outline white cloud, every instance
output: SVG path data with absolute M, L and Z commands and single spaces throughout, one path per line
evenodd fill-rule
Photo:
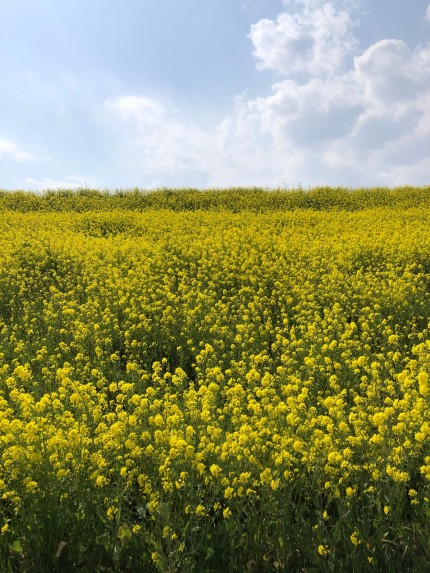
M 89 180 L 79 176 L 71 176 L 60 180 L 47 177 L 40 179 L 26 178 L 25 181 L 27 188 L 39 191 L 58 189 L 76 189 L 86 187 L 97 188 L 97 182 L 91 179 Z
M 355 58 L 355 71 L 358 83 L 364 87 L 366 100 L 369 105 L 383 109 L 389 104 L 400 105 L 407 102 L 415 101 L 421 93 L 427 92 L 430 88 L 430 48 L 424 48 L 414 51 L 406 44 L 399 40 L 388 39 L 380 41 L 373 45 L 360 56 Z
M 213 135 L 200 127 L 182 122 L 177 119 L 175 112 L 168 109 L 160 103 L 148 97 L 127 95 L 122 97 L 105 100 L 105 110 L 111 127 L 122 140 L 124 145 L 127 150 L 124 159 L 125 164 L 130 167 L 138 165 L 139 170 L 147 176 L 156 177 L 160 174 L 168 178 L 174 174 L 178 177 L 178 182 L 182 175 L 185 180 L 189 178 L 192 171 L 199 173 L 206 173 L 210 171 L 214 156 L 208 156 L 208 151 L 211 147 L 213 142 Z
M 150 180 L 149 187 L 168 185 L 175 186 L 202 186 L 209 187 L 243 185 L 267 185 L 274 181 L 273 171 L 278 169 L 281 174 L 287 162 L 274 151 L 276 145 L 271 136 L 264 142 L 264 131 L 258 111 L 242 98 L 238 98 L 234 112 L 209 130 L 178 119 L 177 114 L 159 103 L 144 96 L 125 96 L 105 101 L 105 108 L 111 127 L 121 142 L 122 155 L 121 164 L 128 174 L 132 173 L 137 179 L 143 177 Z M 148 109 L 156 113 L 148 115 Z M 295 156 L 292 149 L 291 159 Z M 278 184 L 287 184 L 284 180 Z
M 346 136 L 333 142 L 323 157 L 323 161 L 336 169 L 345 164 L 366 174 L 370 182 L 374 181 L 393 185 L 411 182 L 418 184 L 428 183 L 430 176 L 430 169 L 425 167 L 426 152 L 430 147 L 430 113 L 428 105 L 430 101 L 430 50 L 426 48 L 413 50 L 399 40 L 384 40 L 373 45 L 355 60 L 353 75 L 357 93 L 362 93 L 363 111 L 353 116 L 353 127 Z
M 4 155 L 4 156 L 8 156 L 14 159 L 19 162 L 26 162 L 37 161 L 37 158 L 29 153 L 21 149 L 14 143 L 10 141 L 0 140 L 0 157 Z
M 426 17 L 427 21 L 429 21 L 430 23 L 430 4 L 427 8 L 426 13 Z
M 265 19 L 261 20 L 252 26 L 250 36 L 254 46 L 254 54 L 259 60 L 258 69 L 271 69 L 285 76 L 290 76 L 301 73 L 316 76 L 331 76 L 342 68 L 346 57 L 353 49 L 356 44 L 352 31 L 353 23 L 349 14 L 344 10 L 338 10 L 332 3 L 308 2 L 301 2 L 303 9 L 295 13 L 284 12 L 277 17 L 276 21 Z
M 105 101 L 105 109 L 111 128 L 120 142 L 123 166 L 137 177 L 151 178 L 157 185 L 189 185 L 212 186 L 248 185 L 276 186 L 313 185 L 368 185 L 427 184 L 430 178 L 430 170 L 426 150 L 430 149 L 430 47 L 412 48 L 400 40 L 384 39 L 359 52 L 352 30 L 354 25 L 345 1 L 341 5 L 317 0 L 283 0 L 289 10 L 284 12 L 275 20 L 261 20 L 252 27 L 250 35 L 260 67 L 270 69 L 282 75 L 282 79 L 273 85 L 269 94 L 251 99 L 238 96 L 234 110 L 217 125 L 207 128 L 187 122 L 169 105 L 143 95 L 130 95 Z
M 305 143 L 313 146 L 323 141 L 337 138 L 348 133 L 351 129 L 354 115 L 358 113 L 363 109 L 361 99 L 352 75 L 346 75 L 331 79 L 311 78 L 304 85 L 288 79 L 276 84 L 272 88 L 272 95 L 264 98 L 258 98 L 248 103 L 248 108 L 258 114 L 261 127 L 265 132 L 271 133 L 273 137 L 287 139 L 292 143 L 299 144 Z
M 274 84 L 270 95 L 244 103 L 249 126 L 256 134 L 259 130 L 265 134 L 265 140 L 272 142 L 273 156 L 286 157 L 283 173 L 272 170 L 275 180 L 301 181 L 308 185 L 325 184 L 376 184 L 429 183 L 430 169 L 425 163 L 426 153 L 430 146 L 430 47 L 425 47 L 414 50 L 400 40 L 382 40 L 355 57 L 348 71 L 343 70 L 340 64 L 344 56 L 356 45 L 351 34 L 352 20 L 326 2 L 323 12 L 320 0 L 286 0 L 284 4 L 299 6 L 303 10 L 297 14 L 283 14 L 274 22 L 265 20 L 261 27 L 253 27 L 252 39 L 256 42 L 256 54 L 265 65 L 288 77 L 301 70 L 307 73 Z M 328 14 L 345 22 L 331 54 L 325 56 L 331 64 L 327 67 L 319 66 L 324 50 L 315 38 L 325 38 L 324 16 Z M 308 62 L 296 49 L 300 33 L 307 41 L 311 38 Z M 289 160 L 294 149 L 295 162 Z
M 106 100 L 106 108 L 117 114 L 123 120 L 131 123 L 135 123 L 144 129 L 152 129 L 162 124 L 165 117 L 165 111 L 161 105 L 148 97 L 140 97 L 131 95 L 113 99 Z

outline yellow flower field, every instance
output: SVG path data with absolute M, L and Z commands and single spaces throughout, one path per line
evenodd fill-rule
M 380 193 L 371 209 L 353 195 L 347 206 L 333 190 L 318 194 L 318 209 L 296 203 L 288 210 L 264 196 L 264 209 L 259 210 L 259 194 L 247 196 L 242 210 L 217 197 L 217 205 L 205 205 L 199 194 L 192 210 L 147 206 L 131 209 L 132 193 L 124 209 L 102 196 L 94 210 L 74 195 L 75 204 L 64 209 L 27 209 L 40 199 L 14 193 L 14 203 L 0 209 L 0 571 L 173 572 L 427 571 L 430 560 L 430 203 L 425 193 L 406 189 L 393 200 Z

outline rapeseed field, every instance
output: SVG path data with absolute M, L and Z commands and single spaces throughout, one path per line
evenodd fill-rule
M 256 190 L 160 192 L 147 195 L 136 190 L 113 194 L 94 192 L 0 193 L 0 571 L 9 572 L 263 573 L 268 572 L 430 571 L 430 188 L 392 190 L 267 192 Z

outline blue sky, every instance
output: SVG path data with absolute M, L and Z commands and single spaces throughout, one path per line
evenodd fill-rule
M 100 188 L 215 187 L 245 186 L 286 187 L 326 185 L 365 186 L 425 185 L 430 183 L 430 7 L 428 0 L 289 0 L 85 0 L 0 0 L 0 189 L 38 189 L 87 186 Z

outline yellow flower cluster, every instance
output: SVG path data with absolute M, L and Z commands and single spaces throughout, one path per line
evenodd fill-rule
M 248 531 L 247 551 L 256 562 L 268 553 L 267 544 L 279 538 L 267 568 L 288 566 L 287 546 L 299 521 L 294 508 L 307 506 L 302 515 L 321 516 L 318 527 L 309 526 L 316 560 L 337 558 L 330 532 L 334 522 L 364 506 L 385 525 L 405 509 L 429 515 L 430 455 L 430 331 L 430 209 L 377 209 L 353 213 L 343 211 L 203 212 L 175 213 L 171 211 L 76 213 L 2 213 L 0 224 L 0 495 L 3 505 L 2 539 L 36 517 L 40 520 L 61 503 L 66 557 L 83 522 L 94 524 L 94 546 L 127 549 L 140 540 L 148 549 L 148 566 L 163 571 L 191 568 L 198 531 L 204 531 L 206 544 L 215 543 L 215 529 L 243 544 Z M 345 551 L 362 552 L 366 563 L 377 558 L 378 544 L 369 529 L 345 520 Z M 113 531 L 109 547 L 104 531 Z M 267 525 L 267 537 L 257 528 Z

